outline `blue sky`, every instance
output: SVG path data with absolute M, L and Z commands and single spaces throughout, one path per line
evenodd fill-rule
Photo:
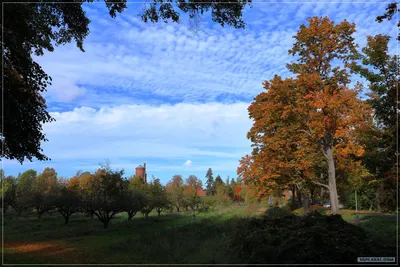
M 312 16 L 328 16 L 336 22 L 346 20 L 356 23 L 356 42 L 362 47 L 366 42 L 366 36 L 382 33 L 393 36 L 390 48 L 393 55 L 397 48 L 394 38 L 397 34 L 396 21 L 377 23 L 375 17 L 384 13 L 387 3 L 360 1 L 365 3 L 334 2 L 328 3 L 312 3 L 288 1 L 281 3 L 264 1 L 246 8 L 244 15 L 247 27 L 239 30 L 212 23 L 209 16 L 202 17 L 195 32 L 188 19 L 183 16 L 180 24 L 160 24 L 143 23 L 138 15 L 144 5 L 130 3 L 125 11 L 114 19 L 110 17 L 103 2 L 84 5 L 85 12 L 91 21 L 89 35 L 84 44 L 85 53 L 81 52 L 74 43 L 59 47 L 36 60 L 53 79 L 53 84 L 45 94 L 49 110 L 57 122 L 43 125 L 49 141 L 43 144 L 44 153 L 52 159 L 48 162 L 28 161 L 21 165 L 15 161 L 3 160 L 3 167 L 7 175 L 14 175 L 32 168 L 40 172 L 46 167 L 54 167 L 60 176 L 71 177 L 79 170 L 95 171 L 106 158 L 114 169 L 125 168 L 127 176 L 133 174 L 137 165 L 147 163 L 149 177 L 156 176 L 165 184 L 175 174 L 188 175 L 193 174 L 205 181 L 205 172 L 211 167 L 215 175 L 235 177 L 239 159 L 251 150 L 246 134 L 252 123 L 248 117 L 247 108 L 255 96 L 263 90 L 261 82 L 272 78 L 276 73 L 285 77 L 290 75 L 285 66 L 294 59 L 287 52 L 293 44 L 293 38 L 300 25 L 306 23 L 306 18 Z

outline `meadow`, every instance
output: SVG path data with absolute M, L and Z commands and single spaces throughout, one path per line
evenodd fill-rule
M 234 205 L 220 206 L 211 211 L 204 213 L 198 213 L 195 219 L 190 212 L 162 213 L 160 217 L 153 211 L 147 219 L 139 213 L 129 222 L 126 213 L 121 213 L 111 221 L 109 228 L 104 229 L 98 220 L 81 214 L 73 214 L 68 225 L 64 224 L 59 214 L 45 215 L 39 221 L 35 214 L 26 213 L 17 218 L 11 211 L 4 216 L 4 264 L 70 264 L 77 263 L 118 264 L 160 264 L 164 263 L 179 264 L 211 264 L 215 263 L 234 264 L 241 264 L 248 263 L 247 259 L 240 256 L 229 249 L 229 243 L 240 221 L 251 218 L 258 218 L 267 210 L 266 206 L 258 204 Z M 359 224 L 366 232 L 370 239 L 394 247 L 396 240 L 396 221 L 389 217 L 363 217 Z M 349 221 L 353 221 L 355 216 L 347 214 L 343 217 Z

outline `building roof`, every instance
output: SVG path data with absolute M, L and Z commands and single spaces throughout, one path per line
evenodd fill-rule
M 206 196 L 206 191 L 201 189 L 198 189 L 197 191 L 197 195 L 200 196 Z

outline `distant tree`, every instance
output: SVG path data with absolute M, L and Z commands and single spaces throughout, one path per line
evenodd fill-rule
M 79 177 L 75 176 L 68 180 L 68 181 L 66 185 L 67 188 L 71 189 L 76 190 L 80 189 L 80 181 Z
M 155 179 L 153 183 L 153 191 L 154 205 L 159 217 L 163 210 L 169 209 L 171 208 L 171 204 L 166 191 L 165 187 L 162 186 L 159 179 Z
M 216 191 L 212 170 L 210 167 L 207 172 L 205 177 L 207 178 L 206 183 L 206 194 L 209 195 L 215 195 L 215 189 Z
M 99 176 L 92 175 L 90 172 L 85 172 L 80 175 L 79 180 L 80 195 L 82 202 L 82 210 L 89 214 L 93 220 L 94 214 L 93 208 L 91 204 L 95 201 L 96 194 L 99 189 Z
M 1 197 L 3 205 L 3 213 L 5 214 L 7 211 L 9 206 L 12 207 L 16 199 L 16 185 L 17 181 L 15 177 L 13 176 L 9 176 L 5 177 L 2 169 L 0 174 L 1 180 Z M 18 210 L 17 208 L 16 211 Z
M 145 206 L 146 196 L 144 192 L 143 192 L 138 188 L 134 186 L 131 185 L 133 184 L 128 184 L 128 185 L 124 192 L 124 197 L 123 197 L 121 202 L 122 208 L 123 211 L 127 212 L 128 216 L 128 220 L 130 220 Z
M 94 175 L 95 176 L 96 190 L 90 204 L 91 209 L 96 216 L 103 224 L 104 228 L 108 228 L 109 223 L 114 216 L 118 213 L 123 211 L 123 201 L 125 185 L 126 184 L 123 179 L 124 170 L 116 171 L 111 170 L 103 166 L 99 169 L 98 169 Z
M 225 185 L 225 194 L 231 198 L 233 198 L 233 196 L 234 194 L 232 185 L 229 183 L 229 179 L 227 179 L 227 181 Z
M 225 184 L 224 183 L 221 177 L 220 176 L 219 174 L 215 179 L 215 182 L 216 186 L 221 185 Z
M 45 168 L 43 172 L 37 176 L 33 182 L 33 204 L 37 212 L 39 220 L 43 214 L 54 208 L 54 202 L 56 197 L 57 183 L 57 175 L 56 171 L 52 168 Z
M 27 210 L 32 207 L 34 202 L 33 200 L 34 186 L 34 182 L 36 178 L 37 173 L 34 169 L 29 169 L 18 176 L 16 183 L 13 200 L 11 203 L 11 205 L 16 212 L 19 217 L 22 212 Z
M 64 218 L 66 224 L 68 224 L 70 216 L 75 213 L 80 211 L 81 203 L 79 192 L 79 187 L 77 187 L 75 183 L 73 187 L 68 184 L 59 182 L 57 188 L 57 193 L 54 202 L 56 209 Z
M 193 217 L 195 218 L 196 213 L 200 208 L 201 201 L 199 195 L 198 196 L 198 191 L 202 189 L 202 182 L 194 175 L 190 175 L 186 180 L 186 185 L 185 189 L 184 194 L 187 204 L 187 205 L 192 211 Z
M 166 190 L 170 193 L 170 198 L 171 202 L 176 208 L 179 213 L 180 209 L 180 208 L 184 206 L 183 192 L 184 190 L 184 183 L 183 179 L 181 175 L 174 175 L 171 181 L 168 182 L 166 186 Z
M 144 204 L 141 209 L 141 211 L 144 215 L 147 220 L 151 211 L 154 210 L 156 204 L 155 201 L 153 187 L 153 182 L 149 182 L 151 183 L 145 184 L 142 187 L 142 189 L 145 194 L 145 199 Z

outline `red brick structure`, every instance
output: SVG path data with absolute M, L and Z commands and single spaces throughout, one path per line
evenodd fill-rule
M 144 163 L 144 166 L 138 165 L 140 166 L 136 167 L 135 171 L 135 175 L 136 177 L 140 177 L 146 184 L 147 182 L 147 178 L 146 167 L 146 163 Z

